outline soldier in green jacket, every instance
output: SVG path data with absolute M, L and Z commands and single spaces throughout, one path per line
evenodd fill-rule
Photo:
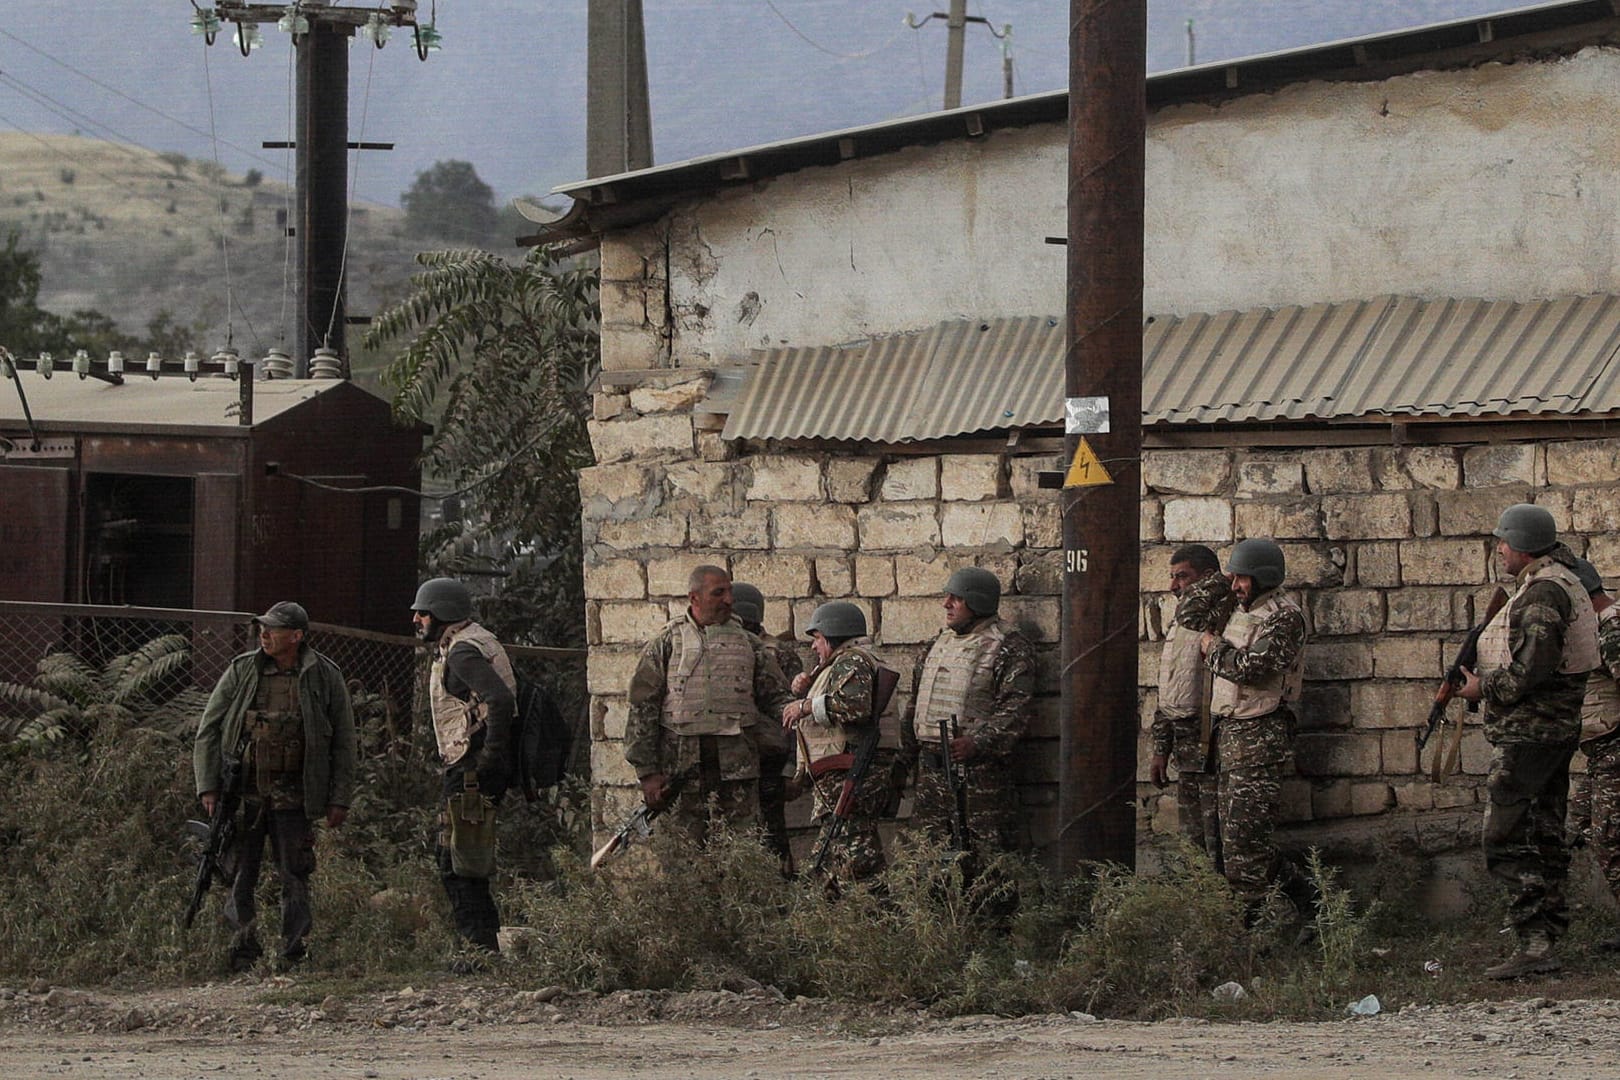
M 277 966 L 288 967 L 305 959 L 312 921 L 310 879 L 315 867 L 312 815 L 323 815 L 329 829 L 342 826 L 351 801 L 356 765 L 356 739 L 350 699 L 343 675 L 332 661 L 303 642 L 310 622 L 303 606 L 283 600 L 256 619 L 260 648 L 233 659 L 213 690 L 196 732 L 193 761 L 197 793 L 210 816 L 221 793 L 225 768 L 242 768 L 242 826 L 238 833 L 234 879 L 223 913 L 234 931 L 228 959 L 233 970 L 246 970 L 263 954 L 257 933 L 255 893 L 267 840 L 274 857 L 281 886 L 281 948 Z

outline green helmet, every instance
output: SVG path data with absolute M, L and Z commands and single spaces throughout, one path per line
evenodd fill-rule
M 1227 572 L 1234 575 L 1251 577 L 1263 590 L 1281 586 L 1285 576 L 1285 558 L 1280 546 L 1270 539 L 1252 538 L 1241 541 L 1235 545 L 1228 559 Z
M 975 615 L 984 616 L 995 614 L 999 607 L 1001 584 L 994 574 L 984 569 L 973 567 L 965 567 L 952 572 L 944 587 L 944 592 L 962 599 Z
M 471 594 L 465 584 L 453 578 L 441 577 L 428 580 L 421 584 L 411 605 L 411 611 L 425 611 L 441 622 L 452 623 L 470 619 L 474 613 Z
M 1527 554 L 1540 554 L 1552 548 L 1557 542 L 1556 524 L 1551 513 L 1545 508 L 1534 504 L 1520 503 L 1506 508 L 1501 514 L 1492 535 L 1505 541 L 1515 551 Z
M 839 600 L 823 603 L 815 610 L 804 634 L 808 636 L 813 632 L 819 632 L 825 637 L 831 639 L 844 639 L 865 636 L 867 632 L 867 622 L 864 612 L 853 602 Z
M 732 582 L 732 609 L 734 614 L 744 622 L 756 625 L 763 624 L 764 599 L 759 589 L 752 584 Z
M 1600 574 L 1589 560 L 1582 558 L 1575 558 L 1573 570 L 1587 594 L 1592 595 L 1605 592 L 1605 588 Z

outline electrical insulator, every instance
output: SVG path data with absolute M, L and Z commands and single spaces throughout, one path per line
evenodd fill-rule
M 48 352 L 42 352 L 36 361 L 36 371 L 46 379 L 50 379 L 54 370 L 54 362 L 52 354 Z
M 72 362 L 72 368 L 80 380 L 84 380 L 90 371 L 91 363 L 88 352 L 82 348 L 75 352 Z
M 316 349 L 311 359 L 310 370 L 310 377 L 318 379 L 338 379 L 342 377 L 342 363 L 339 353 L 335 350 L 324 346 Z
M 233 347 L 226 347 L 213 355 L 212 361 L 220 366 L 225 376 L 233 379 L 237 378 L 240 370 L 240 355 Z
M 288 379 L 293 377 L 295 369 L 294 363 L 288 354 L 282 349 L 278 347 L 272 347 L 267 353 L 262 365 L 265 370 L 267 379 Z
M 110 374 L 120 374 L 124 372 L 125 368 L 125 362 L 123 354 L 120 351 L 114 350 L 109 353 L 108 362 L 108 370 Z
M 146 363 L 146 371 L 155 380 L 158 378 L 162 370 L 162 359 L 161 354 L 155 351 L 150 351 Z
M 189 380 L 195 382 L 200 370 L 201 360 L 200 356 L 195 350 L 187 350 L 183 357 L 183 368 Z

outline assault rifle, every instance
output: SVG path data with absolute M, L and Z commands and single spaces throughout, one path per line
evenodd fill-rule
M 1420 754 L 1428 741 L 1444 722 L 1448 706 L 1465 680 L 1464 669 L 1474 670 L 1478 661 L 1478 641 L 1483 630 L 1496 616 L 1509 599 L 1507 592 L 1499 586 L 1492 596 L 1480 624 L 1470 630 L 1438 686 L 1424 729 L 1417 735 L 1417 747 Z M 1478 703 L 1470 702 L 1467 707 L 1469 711 L 1477 711 Z M 1437 779 L 1441 763 L 1437 758 L 1435 772 Z
M 952 799 L 952 815 L 950 825 L 950 846 L 952 851 L 963 854 L 970 853 L 970 836 L 968 826 L 968 798 L 966 768 L 965 764 L 956 762 L 952 755 L 952 742 L 959 732 L 956 715 L 940 719 L 940 741 L 941 769 Z
M 221 776 L 221 787 L 208 822 L 189 820 L 185 826 L 186 833 L 199 838 L 202 842 L 191 892 L 183 917 L 183 926 L 189 930 L 202 906 L 207 893 L 215 880 L 228 887 L 232 882 L 224 864 L 233 849 L 244 778 L 243 762 L 239 753 L 237 762 L 225 761 Z
M 817 856 L 811 872 L 821 873 L 834 846 L 847 828 L 853 813 L 862 782 L 869 771 L 881 740 L 880 718 L 898 684 L 899 673 L 878 663 L 874 681 L 870 724 L 851 757 L 837 801 L 823 828 L 817 844 Z M 827 764 L 845 755 L 839 755 L 825 760 Z
M 652 834 L 652 823 L 663 813 L 663 808 L 654 808 L 644 803 L 629 816 L 612 837 L 593 853 L 589 865 L 594 869 L 639 841 L 646 841 Z M 664 807 L 670 806 L 691 776 L 691 772 L 682 772 L 667 778 L 664 788 Z

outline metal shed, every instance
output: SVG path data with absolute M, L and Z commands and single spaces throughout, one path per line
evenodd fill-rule
M 0 382 L 0 599 L 167 608 L 262 611 L 279 599 L 298 599 L 319 621 L 381 631 L 399 631 L 417 573 L 418 497 L 401 492 L 349 493 L 337 489 L 390 485 L 416 490 L 422 430 L 396 427 L 386 402 L 345 379 L 260 381 L 254 388 L 251 423 L 240 423 L 238 383 L 227 379 L 131 378 L 118 384 L 20 371 L 32 423 L 25 416 L 17 386 Z

